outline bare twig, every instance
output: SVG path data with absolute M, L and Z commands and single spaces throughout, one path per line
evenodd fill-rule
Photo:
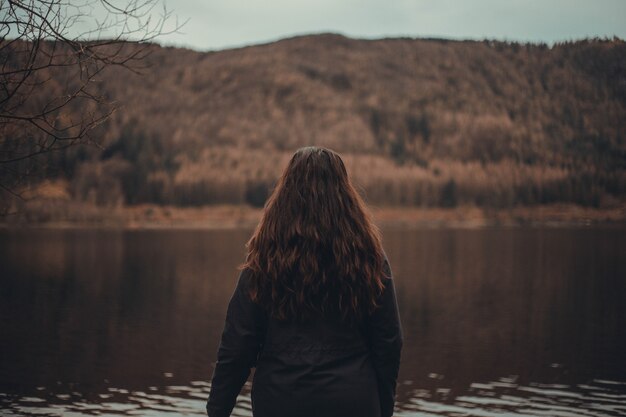
M 122 67 L 134 73 L 140 73 L 141 63 L 150 52 L 150 42 L 159 36 L 178 31 L 183 26 L 176 20 L 172 30 L 164 30 L 174 17 L 161 0 L 0 0 L 0 167 L 4 167 L 0 173 L 0 195 L 20 196 L 16 185 L 28 177 L 31 167 L 28 163 L 48 153 L 62 150 L 78 144 L 99 144 L 93 132 L 113 114 L 118 104 L 103 96 L 95 87 L 103 71 L 110 67 Z M 63 91 L 45 88 L 54 79 L 67 79 Z

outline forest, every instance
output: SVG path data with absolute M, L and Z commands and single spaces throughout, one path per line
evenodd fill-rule
M 38 189 L 55 188 L 47 197 L 111 207 L 148 204 L 182 206 L 229 204 L 261 207 L 294 149 L 310 145 L 327 146 L 341 153 L 356 184 L 367 202 L 378 206 L 453 207 L 464 205 L 498 208 L 563 203 L 592 207 L 613 207 L 626 201 L 626 44 L 620 39 L 593 39 L 551 45 L 493 41 L 455 41 L 435 39 L 400 39 L 358 40 L 330 34 L 297 37 L 238 49 L 203 52 L 151 44 L 141 72 L 110 67 L 98 77 L 99 92 L 120 106 L 96 131 L 97 142 L 39 156 L 37 167 L 20 186 L 35 196 Z M 69 80 L 60 70 L 50 71 L 50 78 L 37 94 L 53 97 Z M 4 130 L 0 148 L 4 152 L 29 137 Z M 82 107 L 66 108 L 64 117 L 81 117 Z M 0 175 L 11 175 L 5 168 Z

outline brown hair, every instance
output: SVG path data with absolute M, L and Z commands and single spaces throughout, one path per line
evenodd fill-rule
M 373 224 L 364 203 L 350 182 L 344 163 L 338 154 L 331 150 L 318 147 L 306 147 L 296 151 L 277 183 L 265 206 L 262 218 L 247 244 L 248 252 L 246 261 L 241 267 L 251 269 L 249 292 L 251 299 L 259 304 L 275 319 L 291 321 L 303 321 L 314 317 L 336 315 L 349 320 L 361 318 L 366 313 L 371 313 L 377 306 L 376 300 L 383 288 L 384 264 L 385 258 L 378 229 Z

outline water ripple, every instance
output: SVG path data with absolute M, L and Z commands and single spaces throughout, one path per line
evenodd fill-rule
M 395 415 L 401 417 L 458 416 L 499 417 L 503 416 L 552 417 L 602 417 L 626 415 L 626 382 L 603 380 L 595 380 L 574 385 L 534 383 L 522 385 L 509 378 L 502 378 L 496 381 L 476 382 L 470 384 L 465 392 L 453 395 L 453 389 L 442 386 L 430 389 L 416 388 L 411 391 L 409 397 L 398 405 Z M 211 385 L 203 381 L 193 381 L 186 385 L 151 386 L 144 390 L 131 390 L 119 387 L 109 387 L 103 392 L 95 394 L 88 400 L 79 391 L 53 392 L 45 387 L 37 387 L 35 394 L 19 396 L 0 392 L 0 406 L 5 417 L 24 416 L 53 417 L 60 416 L 140 416 L 159 417 L 179 415 L 188 416 L 204 416 L 206 401 Z M 236 417 L 252 417 L 252 407 L 250 395 L 250 384 L 246 383 L 232 415 Z M 412 385 L 413 381 L 406 381 L 403 385 Z

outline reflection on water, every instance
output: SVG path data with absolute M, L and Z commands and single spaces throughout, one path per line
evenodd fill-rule
M 526 387 L 512 382 L 513 378 L 503 378 L 499 381 L 471 384 L 465 394 L 445 403 L 440 400 L 441 389 L 436 393 L 421 389 L 413 390 L 411 398 L 400 406 L 395 416 L 501 416 L 512 415 L 535 416 L 617 416 L 626 414 L 626 384 L 610 381 L 594 380 L 589 384 L 569 385 L 532 383 Z M 0 394 L 0 398 L 7 406 L 4 416 L 38 415 L 126 415 L 205 415 L 204 408 L 210 385 L 203 381 L 192 381 L 186 386 L 168 386 L 161 390 L 156 387 L 148 387 L 147 391 L 130 391 L 111 387 L 97 396 L 97 400 L 86 401 L 79 392 L 49 396 L 13 396 Z M 248 384 L 238 399 L 237 406 L 232 415 L 236 417 L 252 416 Z
M 626 415 L 626 331 L 626 261 L 624 229 L 513 229 L 385 231 L 383 240 L 395 274 L 405 338 L 398 393 L 398 416 L 466 415 L 593 416 Z M 237 276 L 236 265 L 243 260 L 243 246 L 250 230 L 180 231 L 29 230 L 0 232 L 0 408 L 3 415 L 202 415 L 226 307 Z M 251 416 L 249 388 L 245 387 L 233 415 Z

